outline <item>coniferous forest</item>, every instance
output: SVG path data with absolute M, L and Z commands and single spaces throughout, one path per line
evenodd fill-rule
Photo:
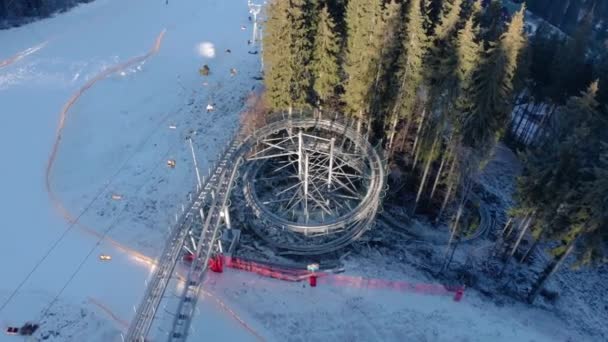
M 504 263 L 510 262 L 524 235 L 532 235 L 534 243 L 524 252 L 523 260 L 540 244 L 550 246 L 552 259 L 539 274 L 528 296 L 532 301 L 549 278 L 570 254 L 576 259 L 575 266 L 594 266 L 608 259 L 608 54 L 604 23 L 607 9 L 603 1 L 529 1 L 530 11 L 546 20 L 538 25 L 529 25 L 526 4 L 518 4 L 519 10 L 508 13 L 499 0 L 275 0 L 269 2 L 264 30 L 265 100 L 272 111 L 340 112 L 358 122 L 358 129 L 375 145 L 384 147 L 390 167 L 411 174 L 414 213 L 428 211 L 432 206 L 434 219 L 450 221 L 449 251 L 471 232 L 472 226 L 464 208 L 472 195 L 477 178 L 494 155 L 497 144 L 505 144 L 518 154 L 522 166 L 512 207 L 508 208 L 508 219 L 500 241 L 499 255 Z
M 56 12 L 63 12 L 81 3 L 88 3 L 95 0 L 0 0 L 0 29 L 8 28 L 18 26 L 38 19 L 47 17 Z

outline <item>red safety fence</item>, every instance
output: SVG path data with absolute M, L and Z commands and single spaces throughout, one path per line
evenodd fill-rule
M 460 301 L 464 294 L 465 287 L 461 285 L 457 286 L 446 286 L 438 284 L 411 283 L 403 281 L 396 281 L 380 279 L 359 277 L 322 272 L 311 272 L 307 270 L 278 267 L 239 258 L 218 256 L 210 260 L 210 267 L 212 271 L 221 273 L 224 266 L 258 274 L 263 276 L 286 281 L 296 282 L 308 280 L 312 288 L 320 284 L 324 284 L 336 286 L 347 286 L 356 288 L 390 290 L 402 292 L 408 292 L 432 295 L 452 295 L 455 301 Z
M 309 278 L 311 273 L 305 270 L 282 268 L 276 267 L 238 258 L 224 257 L 223 259 L 226 267 L 228 267 L 254 273 L 267 277 L 273 278 L 286 281 L 298 282 Z M 215 261 L 216 265 L 217 261 Z

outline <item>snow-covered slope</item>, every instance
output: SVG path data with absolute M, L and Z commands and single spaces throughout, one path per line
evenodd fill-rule
M 141 258 L 158 256 L 171 219 L 196 183 L 186 136 L 193 136 L 201 168 L 205 170 L 235 129 L 244 98 L 255 84 L 259 63 L 257 56 L 248 54 L 251 31 L 246 0 L 220 0 L 146 1 L 98 0 L 52 18 L 0 33 L 0 102 L 1 106 L 0 145 L 5 164 L 0 179 L 3 237 L 0 241 L 0 305 L 11 299 L 0 312 L 0 325 L 20 325 L 29 320 L 43 322 L 40 336 L 51 336 L 53 340 L 106 341 L 118 338 L 123 325 L 111 318 L 128 321 L 143 293 L 150 267 Z M 217 303 L 209 301 L 208 320 L 219 325 L 241 329 L 231 316 L 212 314 Z M 212 72 L 208 78 L 200 77 L 197 69 L 208 63 Z M 69 100 L 76 100 L 65 114 L 65 125 L 59 133 L 62 112 Z M 218 103 L 215 112 L 205 113 L 204 108 L 209 101 Z M 58 134 L 60 138 L 55 158 L 49 159 Z M 102 262 L 97 257 L 103 253 L 112 255 L 112 261 Z M 166 168 L 166 159 L 176 159 L 176 169 Z M 47 193 L 46 182 L 49 163 L 48 181 L 52 196 Z M 122 200 L 112 200 L 112 194 L 121 194 Z M 75 226 L 65 218 L 79 218 Z M 234 77 L 229 74 L 232 67 L 239 71 Z M 2 334 L 0 340 L 12 338 Z
M 52 18 L 0 33 L 0 149 L 5 164 L 0 169 L 1 210 L 0 267 L 0 326 L 20 325 L 29 320 L 43 324 L 35 338 L 51 341 L 118 341 L 143 294 L 150 271 L 150 261 L 159 255 L 167 229 L 196 182 L 186 137 L 193 138 L 203 173 L 236 128 L 245 97 L 258 84 L 251 78 L 259 73 L 259 56 L 248 54 L 251 31 L 246 0 L 123 0 L 97 0 Z M 308 341 L 532 341 L 585 340 L 584 332 L 569 332 L 556 316 L 518 304 L 501 307 L 470 291 L 459 304 L 449 298 L 322 284 L 313 290 L 304 284 L 288 283 L 230 270 L 222 274 L 209 274 L 191 331 L 193 341 Z M 364 247 L 347 259 L 346 273 L 350 275 L 428 283 L 433 281 L 405 262 L 411 256 L 395 248 L 390 254 Z M 202 78 L 197 71 L 204 63 L 211 67 L 211 76 Z M 216 103 L 216 111 L 207 114 L 204 109 L 208 103 Z M 20 339 L 1 333 L 0 342 Z M 99 261 L 99 254 L 112 255 L 112 261 Z M 167 159 L 176 160 L 176 169 L 166 167 Z M 166 331 L 158 331 L 153 334 L 160 341 Z M 237 68 L 238 75 L 230 76 L 230 68 Z M 180 293 L 172 287 L 166 296 Z M 171 311 L 159 316 L 171 320 Z M 497 196 L 503 193 L 497 186 L 493 189 Z

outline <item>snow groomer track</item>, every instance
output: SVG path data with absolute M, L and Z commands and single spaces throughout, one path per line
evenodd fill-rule
M 283 114 L 267 117 L 267 124 L 250 135 L 238 134 L 227 146 L 207 179 L 200 182 L 195 196 L 176 221 L 147 289 L 126 336 L 126 341 L 144 341 L 153 325 L 164 325 L 154 321 L 161 302 L 167 303 L 166 308 L 173 316 L 172 327 L 165 327 L 169 341 L 186 341 L 204 276 L 211 258 L 221 252 L 218 240 L 226 230 L 231 229 L 230 210 L 234 201 L 250 220 L 250 228 L 266 242 L 282 252 L 303 255 L 316 255 L 330 252 L 349 244 L 371 228 L 386 188 L 384 163 L 380 155 L 355 128 L 356 124 L 337 115 L 320 118 L 307 114 L 289 116 Z M 181 291 L 178 303 L 165 297 L 166 287 L 178 281 L 174 267 L 185 251 L 194 255 L 184 286 L 178 286 Z M 232 194 L 233 190 L 240 187 L 243 194 Z

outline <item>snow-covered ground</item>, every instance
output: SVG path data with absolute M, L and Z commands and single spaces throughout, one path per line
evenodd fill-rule
M 49 335 L 60 341 L 109 341 L 119 339 L 119 332 L 130 319 L 143 293 L 150 271 L 144 255 L 154 258 L 160 253 L 167 228 L 179 206 L 195 186 L 195 178 L 186 137 L 193 136 L 201 168 L 206 169 L 236 128 L 244 98 L 255 84 L 259 66 L 258 56 L 248 54 L 251 31 L 246 0 L 218 0 L 146 1 L 97 0 L 60 15 L 15 29 L 0 31 L 0 101 L 1 109 L 0 144 L 5 162 L 0 179 L 3 237 L 0 241 L 0 304 L 9 303 L 0 310 L 0 326 L 20 325 L 29 320 L 42 322 L 40 337 Z M 218 315 L 217 301 L 203 299 L 201 309 L 206 320 L 238 335 L 240 324 L 229 315 Z M 49 178 L 51 197 L 46 190 L 47 168 L 64 108 L 70 99 L 77 99 L 67 112 L 55 158 L 51 160 Z M 211 75 L 203 79 L 197 71 L 205 63 L 211 67 Z M 204 113 L 207 102 L 217 102 L 215 113 Z M 113 261 L 102 262 L 97 257 L 103 253 L 112 255 Z M 175 170 L 165 166 L 168 159 L 177 160 Z M 66 222 L 66 217 L 79 218 L 76 226 Z M 112 194 L 121 194 L 122 200 L 112 200 Z M 16 339 L 2 334 L 0 341 Z M 229 74 L 232 67 L 238 70 L 236 77 Z M 101 78 L 110 67 L 114 72 Z M 99 240 L 104 233 L 108 239 Z
M 167 228 L 196 182 L 186 137 L 193 137 L 202 170 L 206 170 L 236 128 L 246 95 L 259 83 L 251 78 L 258 75 L 259 56 L 248 54 L 251 32 L 246 0 L 169 0 L 140 1 L 98 0 L 51 18 L 0 33 L 0 148 L 4 161 L 0 176 L 2 218 L 0 246 L 0 323 L 2 327 L 33 321 L 43 324 L 35 339 L 53 341 L 119 341 L 141 298 L 150 272 L 149 260 L 156 258 L 163 246 Z M 208 275 L 191 332 L 192 340 L 227 341 L 353 341 L 566 341 L 593 341 L 583 331 L 568 331 L 561 317 L 519 304 L 499 305 L 470 290 L 459 304 L 453 298 L 322 284 L 313 290 L 303 283 L 288 283 L 231 270 Z M 412 265 L 416 262 L 405 252 L 362 247 L 345 259 L 347 275 L 428 283 L 437 283 Z M 210 77 L 201 77 L 197 70 L 205 63 L 212 69 Z M 207 103 L 216 103 L 216 112 L 204 113 Z M 108 253 L 114 259 L 102 263 L 97 257 Z M 0 333 L 0 342 L 20 339 Z M 166 167 L 167 159 L 175 159 L 176 169 Z M 490 190 L 498 195 L 503 193 L 498 185 Z M 172 287 L 167 292 L 168 297 L 180 292 Z M 231 77 L 229 68 L 237 68 L 238 74 Z

